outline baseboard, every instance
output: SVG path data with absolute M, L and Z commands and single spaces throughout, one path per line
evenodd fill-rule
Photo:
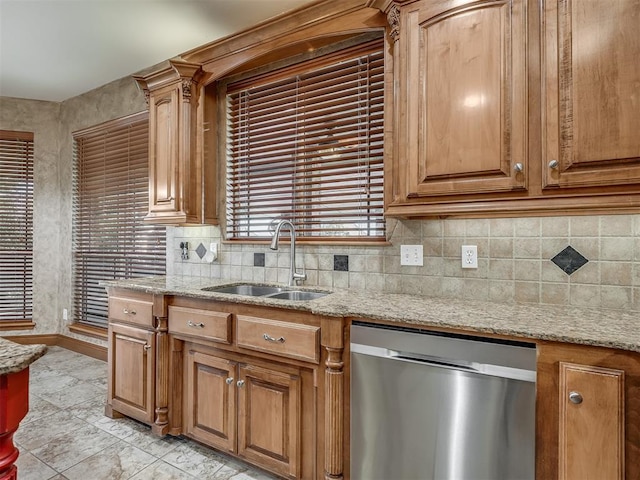
M 62 347 L 100 360 L 107 361 L 107 347 L 86 342 L 70 337 L 59 335 L 59 341 L 57 345 Z
M 73 338 L 58 334 L 41 334 L 39 335 L 28 335 L 4 336 L 2 337 L 20 344 L 44 344 L 50 346 L 59 346 L 66 349 L 101 360 L 107 361 L 107 347 L 97 345 Z
M 54 346 L 58 345 L 58 337 L 61 335 L 55 334 L 36 334 L 34 335 L 13 335 L 15 336 L 2 335 L 2 337 L 13 342 L 25 345 L 40 344 L 44 344 L 50 346 Z

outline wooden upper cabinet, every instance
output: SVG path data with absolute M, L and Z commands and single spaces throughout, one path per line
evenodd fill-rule
M 406 197 L 510 191 L 526 188 L 527 145 L 526 72 L 526 17 L 522 0 L 476 2 L 445 1 L 436 2 L 424 0 L 408 4 L 399 9 L 399 28 L 396 42 L 399 85 L 399 110 L 407 113 L 399 115 L 398 154 L 405 167 L 401 169 L 401 181 L 406 180 Z
M 202 89 L 199 83 L 202 72 L 200 65 L 172 60 L 165 67 L 146 75 L 134 77 L 147 96 L 149 107 L 149 213 L 144 219 L 152 223 L 167 224 L 187 224 L 216 223 L 215 206 L 215 165 L 213 161 L 205 165 L 203 154 L 203 125 L 200 93 Z M 212 190 L 203 203 L 203 190 Z
M 542 63 L 543 79 L 543 179 L 545 188 L 604 186 L 640 183 L 640 0 L 548 0 L 544 4 Z
M 388 23 L 387 85 L 385 103 L 385 212 L 387 216 L 414 217 L 449 216 L 513 216 L 569 214 L 636 213 L 640 207 L 640 49 L 640 0 L 486 0 L 369 0 L 387 14 Z

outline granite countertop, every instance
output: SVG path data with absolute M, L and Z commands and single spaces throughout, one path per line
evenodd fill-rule
M 464 301 L 454 298 L 433 297 L 401 294 L 373 294 L 358 290 L 333 290 L 332 294 L 311 301 L 292 301 L 201 291 L 203 287 L 235 284 L 244 282 L 192 277 L 166 276 L 104 282 L 103 286 L 124 288 L 158 294 L 176 295 L 237 303 L 270 306 L 308 311 L 318 315 L 348 317 L 408 325 L 464 330 L 470 333 L 487 333 L 517 337 L 521 339 L 546 340 L 615 348 L 640 352 L 640 313 L 608 309 L 591 309 L 562 306 L 523 304 L 506 304 L 477 301 Z M 296 287 L 295 289 L 324 290 L 320 287 Z
M 10 374 L 19 372 L 23 370 L 36 360 L 45 354 L 47 347 L 44 345 L 24 345 L 13 342 L 0 337 L 0 375 Z

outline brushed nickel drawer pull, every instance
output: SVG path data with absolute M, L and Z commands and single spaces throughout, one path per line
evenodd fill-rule
M 271 342 L 276 342 L 283 343 L 285 342 L 285 338 L 283 337 L 281 337 L 277 339 L 273 337 L 272 337 L 266 333 L 263 336 L 264 340 Z
M 201 322 L 199 323 L 195 323 L 190 320 L 186 322 L 189 327 L 198 328 L 204 328 L 205 324 Z
M 134 310 L 129 310 L 126 308 L 124 308 L 123 311 L 124 314 L 129 315 L 136 315 L 136 311 Z

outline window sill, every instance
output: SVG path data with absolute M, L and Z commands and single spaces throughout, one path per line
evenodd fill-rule
M 84 325 L 77 323 L 68 326 L 70 332 L 78 334 L 92 337 L 104 340 L 108 340 L 108 333 L 106 328 L 96 327 Z
M 31 330 L 35 328 L 36 324 L 32 321 L 23 320 L 21 321 L 4 321 L 0 322 L 0 331 L 11 330 Z
M 296 244 L 299 246 L 303 245 L 322 246 L 328 247 L 333 246 L 341 246 L 372 247 L 389 246 L 393 244 L 385 239 L 377 240 L 353 240 L 331 239 L 306 239 L 296 238 Z M 226 244 L 244 244 L 267 245 L 271 244 L 271 240 L 257 239 L 234 239 L 222 240 L 221 243 Z M 287 234 L 282 237 L 281 241 L 284 243 L 289 243 L 289 236 Z

